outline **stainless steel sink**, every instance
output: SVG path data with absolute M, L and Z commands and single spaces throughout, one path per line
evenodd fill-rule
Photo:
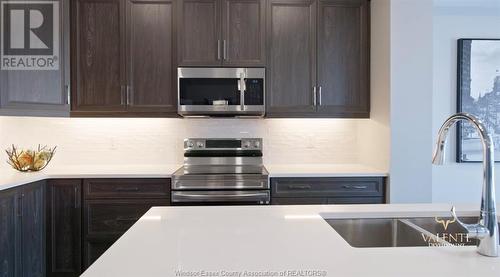
M 398 219 L 387 219 L 325 219 L 352 247 L 393 247 L 416 246 L 427 246 L 427 242 L 423 240 L 419 231 L 409 225 L 405 221 Z
M 467 233 L 459 224 L 447 218 L 422 217 L 420 218 L 369 218 L 347 219 L 325 219 L 326 222 L 334 229 L 353 247 L 386 247 L 453 246 L 476 245 L 478 240 L 468 238 Z M 465 217 L 462 222 L 469 223 L 477 223 L 477 217 Z

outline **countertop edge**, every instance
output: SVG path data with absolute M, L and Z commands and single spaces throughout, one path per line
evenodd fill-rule
M 110 173 L 89 173 L 88 167 L 82 166 L 83 169 L 88 168 L 82 173 L 59 173 L 56 171 L 64 171 L 64 169 L 59 169 L 54 172 L 17 173 L 13 171 L 12 176 L 6 178 L 5 184 L 0 178 L 0 191 L 9 189 L 35 182 L 51 179 L 77 179 L 100 178 L 172 178 L 173 173 L 182 165 L 172 165 L 170 166 L 164 166 L 165 170 L 158 169 L 158 172 L 162 171 L 165 173 L 153 173 L 157 170 L 145 170 L 145 172 L 133 173 L 113 173 L 113 170 L 109 170 Z M 367 167 L 359 167 L 355 170 L 345 170 L 341 168 L 334 168 L 329 165 L 324 165 L 321 169 L 307 170 L 308 167 L 313 169 L 314 165 L 303 165 L 306 169 L 302 169 L 301 165 L 291 165 L 287 171 L 287 165 L 281 165 L 279 169 L 273 169 L 274 166 L 266 166 L 269 173 L 269 178 L 314 178 L 343 177 L 347 178 L 352 177 L 387 177 L 388 173 L 379 170 L 375 170 Z M 345 168 L 356 168 L 358 165 L 349 165 Z M 102 172 L 106 170 L 99 170 Z

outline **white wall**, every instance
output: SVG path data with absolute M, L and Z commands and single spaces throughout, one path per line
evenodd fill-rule
M 376 0 L 371 2 L 371 91 L 371 109 L 370 120 L 360 121 L 358 135 L 360 159 L 363 163 L 385 170 L 389 169 L 389 158 L 391 138 L 390 137 L 390 0 Z
M 267 164 L 332 163 L 352 164 L 360 162 L 358 131 L 361 120 L 337 119 L 175 119 L 108 118 L 58 118 L 0 117 L 0 149 L 4 149 L 12 143 L 24 147 L 32 147 L 38 144 L 53 146 L 58 145 L 58 152 L 53 161 L 53 165 L 106 164 L 182 164 L 182 140 L 187 137 L 262 137 L 264 141 L 264 159 Z M 6 164 L 2 161 L 0 167 L 7 168 Z
M 433 0 L 391 0 L 390 11 L 390 108 L 391 135 L 390 174 L 390 203 L 419 202 L 430 202 L 432 198 L 432 176 L 431 171 L 432 137 L 432 50 L 432 20 Z
M 434 63 L 434 84 L 432 103 L 432 131 L 434 140 L 440 126 L 447 117 L 456 112 L 456 101 L 457 97 L 456 86 L 457 62 L 457 38 L 500 38 L 500 1 L 496 0 L 436 0 L 434 10 L 434 28 L 433 43 L 434 53 L 433 57 Z M 432 167 L 433 188 L 433 202 L 457 203 L 462 202 L 480 204 L 482 169 L 480 164 L 459 164 L 455 162 L 456 156 L 456 141 L 453 130 L 450 135 L 447 152 L 449 154 L 445 165 Z M 496 174 L 497 178 L 497 199 L 500 199 L 500 169 L 497 164 Z

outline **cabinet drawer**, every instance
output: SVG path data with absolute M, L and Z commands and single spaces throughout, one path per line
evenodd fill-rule
M 86 201 L 84 214 L 85 222 L 85 236 L 88 237 L 111 238 L 120 236 L 124 233 L 143 215 L 153 206 L 165 206 L 169 204 L 168 199 L 162 200 L 157 200 L 90 200 Z
M 339 198 L 328 198 L 328 204 L 384 204 L 384 201 L 382 197 L 343 197 Z
M 275 197 L 383 197 L 384 193 L 383 178 L 367 177 L 362 178 L 271 178 L 272 196 Z
M 290 197 L 283 197 L 279 198 L 272 198 L 271 201 L 271 205 L 304 205 L 323 204 L 328 204 L 328 198 L 314 197 L 300 197 L 296 198 Z
M 84 184 L 85 198 L 88 199 L 113 198 L 119 199 L 120 198 L 164 198 L 169 199 L 170 187 L 170 179 L 85 179 Z
M 382 197 L 335 197 L 331 198 L 315 197 L 300 197 L 296 198 L 288 197 L 278 197 L 276 198 L 272 198 L 271 203 L 273 205 L 313 205 L 336 204 L 383 204 L 384 202 Z

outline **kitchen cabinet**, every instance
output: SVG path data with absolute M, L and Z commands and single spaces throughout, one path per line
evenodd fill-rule
M 270 0 L 267 15 L 269 65 L 268 70 L 267 117 L 349 117 L 356 118 L 369 117 L 370 102 L 369 79 L 369 0 L 316 0 L 306 1 L 284 0 Z
M 385 203 L 385 181 L 383 177 L 336 177 L 332 178 L 271 178 L 271 204 L 276 205 L 316 204 L 378 204 Z
M 170 179 L 58 179 L 38 182 L 0 191 L 0 250 L 0 276 L 17 277 L 35 277 L 40 276 L 69 277 L 78 276 L 103 253 L 145 213 L 153 206 L 170 206 Z
M 87 111 L 125 111 L 125 52 L 123 47 L 125 42 L 125 27 L 124 16 L 125 2 L 121 0 L 78 0 L 72 2 L 72 48 L 73 52 L 72 71 L 72 113 Z
M 82 224 L 82 211 L 81 207 L 82 197 L 81 180 L 77 179 L 64 179 L 60 180 L 49 180 L 47 183 L 47 195 L 46 199 L 47 215 L 47 235 L 46 239 L 47 243 L 47 276 L 62 277 L 68 277 L 79 276 L 82 271 L 81 261 L 82 257 L 82 238 L 81 234 Z
M 178 27 L 179 46 L 178 56 L 179 54 L 179 65 L 186 66 L 215 66 L 220 65 L 222 56 L 221 51 L 222 44 L 220 40 L 221 33 L 219 15 L 221 9 L 219 0 L 182 0 L 179 6 L 179 10 L 178 14 L 180 15 Z
M 180 17 L 178 27 L 179 46 L 178 61 L 180 66 L 265 66 L 265 0 L 181 0 L 178 13 Z
M 71 116 L 176 116 L 175 69 L 174 59 L 175 55 L 174 16 L 174 1 L 126 0 L 72 0 L 72 47 L 73 51 L 72 76 L 72 99 Z
M 370 100 L 369 37 L 370 18 L 369 13 L 369 0 L 318 0 L 318 29 L 317 88 L 318 97 L 317 108 L 318 116 L 347 117 L 369 117 Z
M 37 277 L 45 276 L 45 235 L 44 182 L 38 182 L 7 190 L 0 193 L 0 246 L 2 250 L 0 253 L 0 270 L 2 276 Z
M 316 98 L 313 87 L 316 83 L 316 17 L 317 5 L 316 1 L 304 0 L 270 0 L 268 11 L 268 48 L 269 56 L 267 100 L 267 106 L 266 117 L 305 117 L 316 114 Z
M 55 0 L 59 5 L 59 25 L 56 42 L 54 49 L 58 49 L 58 53 L 54 54 L 58 67 L 48 70 L 24 70 L 0 69 L 0 115 L 25 116 L 69 116 L 69 52 L 69 1 Z M 0 3 L 9 1 L 6 0 L 0 0 Z
M 145 213 L 153 206 L 168 206 L 170 203 L 170 179 L 85 179 L 83 183 L 84 195 L 83 227 L 84 245 L 83 253 L 84 269 L 88 267 L 96 260 L 122 235 Z
M 44 206 L 45 182 L 38 182 L 32 184 L 26 185 L 22 188 L 21 197 L 21 243 L 21 254 L 22 276 L 25 277 L 40 277 L 45 276 L 45 210 Z
M 177 110 L 176 75 L 174 17 L 175 12 L 174 5 L 174 0 L 127 0 L 127 44 L 128 54 L 127 65 L 129 70 L 128 77 L 127 108 L 128 112 L 156 113 L 176 116 Z
M 18 212 L 19 208 L 18 193 L 16 189 L 10 189 L 5 191 L 0 191 L 0 271 L 3 276 L 10 277 L 21 276 L 20 256 L 21 248 L 19 247 L 20 243 L 20 234 L 19 230 L 21 226 L 19 213 Z

